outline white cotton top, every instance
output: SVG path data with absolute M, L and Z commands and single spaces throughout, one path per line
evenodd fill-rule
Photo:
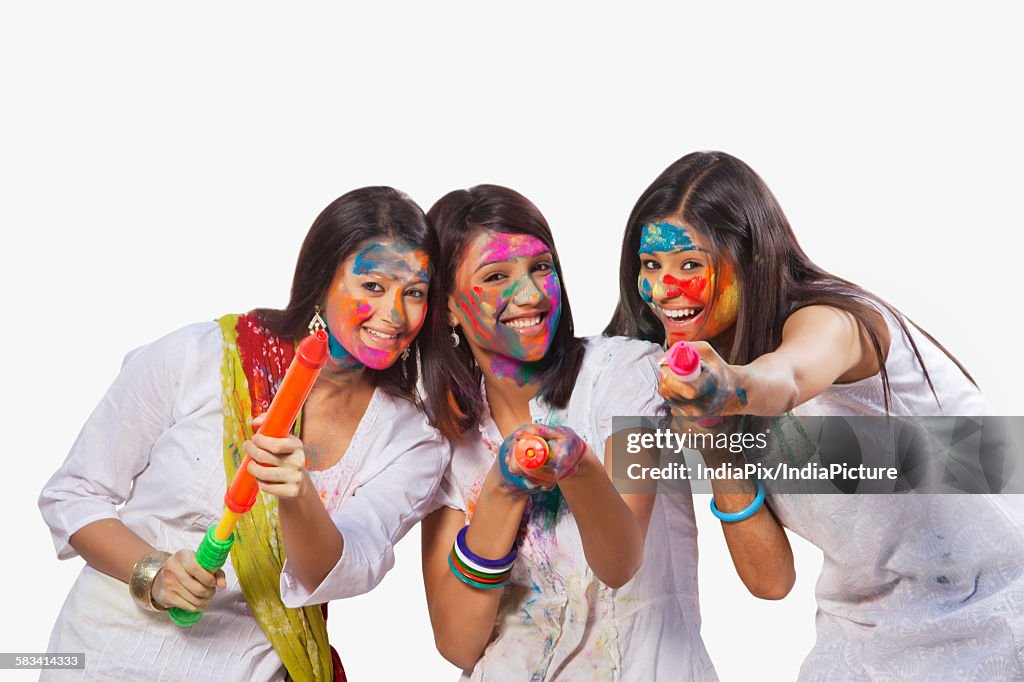
M 510 585 L 504 589 L 495 627 L 495 636 L 472 671 L 465 671 L 461 679 L 477 681 L 540 680 L 590 681 L 717 680 L 701 638 L 697 583 L 697 541 L 691 494 L 658 493 L 645 542 L 644 565 L 624 587 L 615 590 L 601 583 L 587 565 L 577 524 L 559 492 L 547 493 L 531 498 Z M 571 427 L 603 462 L 606 442 L 613 432 L 612 417 L 663 414 L 664 404 L 658 396 L 655 358 L 663 351 L 656 345 L 620 337 L 588 338 L 585 357 L 567 409 L 556 409 L 537 397 L 529 402 L 533 422 Z M 483 481 L 504 439 L 487 412 L 485 422 L 452 449 L 452 460 L 438 496 L 438 504 L 465 511 L 473 509 Z
M 190 325 L 128 355 L 117 378 L 86 423 L 64 463 L 43 488 L 38 504 L 52 534 L 58 557 L 65 560 L 77 554 L 67 539 L 80 528 L 99 519 L 116 518 L 156 548 L 171 551 L 197 548 L 207 528 L 220 520 L 225 492 L 221 371 L 223 334 L 215 322 Z M 85 652 L 87 679 L 118 680 L 284 680 L 284 666 L 249 609 L 229 560 L 224 567 L 228 587 L 218 591 L 198 624 L 186 630 L 172 623 L 166 614 L 143 611 L 131 598 L 125 584 L 86 565 L 74 584 L 55 623 L 47 650 Z M 346 542 L 343 557 L 313 595 L 307 593 L 286 567 L 281 579 L 282 598 L 289 607 L 319 602 L 327 591 L 334 597 L 354 596 L 372 589 L 395 562 L 392 547 L 426 512 L 448 461 L 448 447 L 413 404 L 376 390 L 340 463 L 323 472 L 312 472 L 312 479 Z M 43 671 L 42 679 L 81 679 L 82 671 Z
M 898 680 L 1023 680 L 1024 672 L 1024 495 L 793 495 L 770 495 L 769 504 L 783 524 L 820 548 L 824 554 L 823 569 L 817 583 L 817 642 L 800 670 L 801 681 Z M 990 411 L 981 393 L 939 348 L 908 323 L 939 398 L 933 397 L 907 338 L 891 313 L 879 308 L 886 320 L 891 340 L 885 365 L 892 390 L 892 416 L 984 416 Z M 880 416 L 886 414 L 880 373 L 855 383 L 835 385 L 793 411 L 798 416 Z

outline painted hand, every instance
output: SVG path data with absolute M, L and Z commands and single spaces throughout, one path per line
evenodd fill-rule
M 690 382 L 682 381 L 666 364 L 659 364 L 659 393 L 671 406 L 673 414 L 689 418 L 703 418 L 742 414 L 747 403 L 746 391 L 738 370 L 724 361 L 707 342 L 690 342 L 702 358 L 700 375 Z
M 306 457 L 301 440 L 294 436 L 283 438 L 274 438 L 256 433 L 252 440 L 243 442 L 243 451 L 255 461 L 249 464 L 248 470 L 257 480 L 259 489 L 280 498 L 297 498 L 304 490 L 307 482 L 306 465 Z M 253 426 L 258 429 L 264 419 L 262 415 L 253 420 Z
M 533 492 L 551 490 L 561 481 L 575 472 L 587 449 L 586 443 L 569 427 L 530 424 L 517 429 L 504 441 L 498 454 L 503 486 L 517 490 Z M 518 464 L 513 454 L 517 442 L 526 437 L 535 437 L 546 441 L 548 448 L 548 456 L 545 462 L 534 469 L 525 469 Z
M 201 567 L 195 559 L 195 552 L 188 550 L 179 550 L 168 559 L 155 577 L 151 591 L 153 601 L 164 608 L 176 607 L 191 611 L 201 611 L 206 608 L 218 588 L 222 589 L 226 587 L 225 572 L 221 570 L 211 573 Z

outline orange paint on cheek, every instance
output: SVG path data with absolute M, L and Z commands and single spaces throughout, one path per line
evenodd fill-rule
M 734 323 L 738 315 L 740 287 L 733 268 L 727 263 L 722 263 L 720 277 L 713 277 L 714 287 L 717 291 L 716 303 L 712 312 L 712 325 L 719 331 L 723 330 Z
M 352 315 L 356 324 L 360 324 L 373 316 L 373 308 L 366 300 L 360 299 L 350 299 L 349 303 L 352 311 Z

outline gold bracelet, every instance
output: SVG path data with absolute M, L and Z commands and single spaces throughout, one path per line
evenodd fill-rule
M 135 602 L 143 609 L 149 611 L 166 611 L 168 607 L 162 607 L 152 600 L 152 587 L 157 574 L 171 556 L 169 552 L 155 551 L 145 556 L 134 565 L 129 581 L 129 591 Z

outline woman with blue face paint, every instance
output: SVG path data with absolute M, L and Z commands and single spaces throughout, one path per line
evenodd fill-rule
M 664 361 L 659 369 L 659 390 L 679 416 L 692 420 L 794 416 L 874 416 L 985 415 L 989 407 L 965 369 L 936 342 L 882 299 L 817 267 L 802 251 L 778 203 L 761 178 L 742 161 L 720 152 L 690 153 L 667 168 L 640 197 L 628 221 L 622 249 L 620 301 L 606 332 L 660 343 L 691 342 L 699 355 L 699 371 L 683 378 Z M 784 597 L 794 582 L 792 556 L 782 525 L 821 548 L 826 558 L 817 586 L 817 643 L 801 669 L 800 680 L 925 679 L 1023 679 L 1024 604 L 1024 509 L 1015 495 L 879 495 L 773 494 L 766 498 L 760 483 L 714 481 L 714 502 L 738 573 L 753 594 L 769 598 Z M 742 456 L 705 450 L 709 466 L 743 464 Z
M 422 210 L 405 195 L 388 187 L 368 187 L 347 193 L 328 206 L 313 223 L 300 252 L 288 306 L 284 310 L 261 309 L 183 328 L 129 355 L 117 379 L 87 423 L 63 465 L 45 486 L 38 502 L 62 560 L 79 554 L 87 561 L 55 624 L 48 651 L 85 651 L 89 674 L 96 679 L 276 680 L 344 680 L 338 657 L 327 642 L 325 602 L 372 590 L 394 563 L 392 546 L 425 514 L 447 463 L 448 447 L 416 405 L 418 333 L 426 317 L 431 270 L 427 252 L 428 227 Z M 280 439 L 254 434 L 310 324 L 327 326 L 330 355 L 309 395 L 292 436 Z M 262 493 L 237 525 L 229 562 L 215 576 L 201 569 L 193 553 L 208 528 L 221 517 L 226 486 L 245 454 L 256 461 L 248 466 Z M 163 611 L 170 607 L 205 613 L 189 630 L 174 624 Z
M 701 639 L 696 587 L 696 544 L 690 495 L 619 494 L 611 484 L 613 416 L 656 414 L 664 408 L 656 393 L 656 345 L 631 340 L 575 337 L 570 306 L 551 233 L 540 211 L 522 195 L 502 187 L 483 185 L 446 195 L 428 212 L 440 254 L 431 291 L 430 330 L 424 350 L 424 383 L 433 420 L 452 443 L 452 459 L 436 503 L 440 508 L 425 519 L 422 528 L 424 581 L 436 645 L 445 658 L 464 669 L 464 680 L 717 680 Z M 516 449 L 538 447 L 536 438 L 547 441 L 549 454 L 520 460 Z

